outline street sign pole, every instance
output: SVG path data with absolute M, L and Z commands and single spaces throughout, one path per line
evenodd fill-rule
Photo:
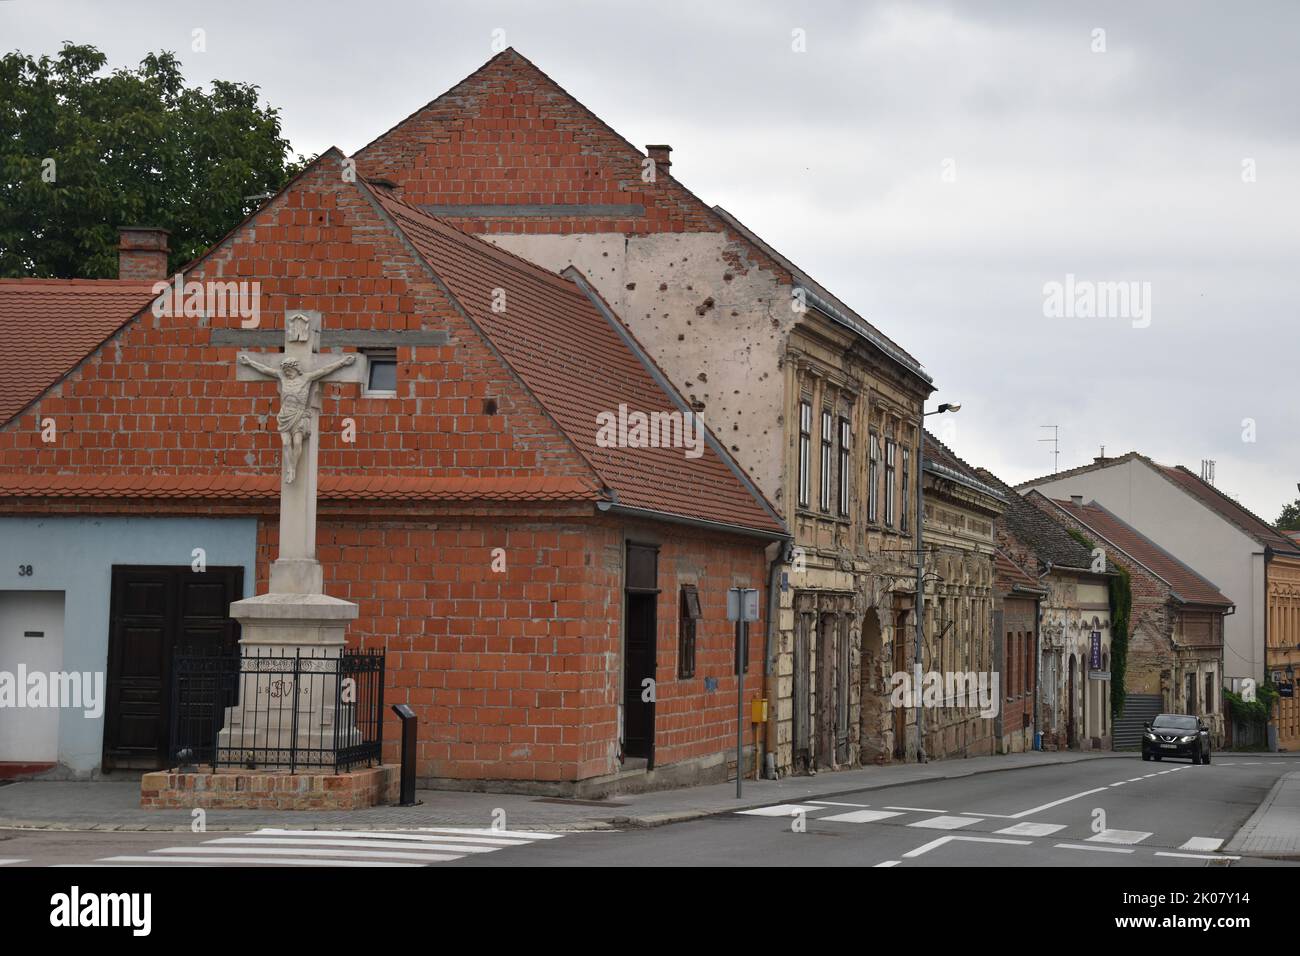
M 728 592 L 728 619 L 736 623 L 735 665 L 737 680 L 736 794 L 738 800 L 742 795 L 744 706 L 744 676 L 747 660 L 749 621 L 758 621 L 758 590 L 750 588 L 731 588 Z
M 737 655 L 738 669 L 737 717 L 736 766 L 736 796 L 739 800 L 742 796 L 743 764 L 742 760 L 743 742 L 744 670 L 744 657 L 747 640 L 748 623 L 742 620 L 737 622 Z

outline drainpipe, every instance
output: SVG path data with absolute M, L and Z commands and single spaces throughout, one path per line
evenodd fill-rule
M 1033 698 L 1032 735 L 1033 750 L 1041 750 L 1040 722 L 1041 680 L 1042 671 L 1041 664 L 1041 645 L 1040 640 L 1041 628 L 1041 597 L 1035 598 L 1034 637 L 1035 684 Z
M 917 472 L 917 494 L 916 519 L 917 549 L 916 591 L 914 604 L 916 617 L 915 622 L 914 699 L 917 718 L 917 763 L 925 763 L 923 695 L 921 689 L 923 670 L 922 649 L 924 641 L 923 620 L 925 558 L 924 547 L 924 501 L 925 447 L 926 437 L 923 414 L 920 421 Z
M 788 561 L 787 547 L 793 546 L 786 542 L 776 541 L 768 546 L 767 551 L 769 566 L 768 582 L 769 600 L 765 641 L 764 666 L 764 693 L 768 703 L 768 713 L 764 733 L 764 749 L 763 776 L 768 779 L 776 779 L 777 713 L 777 671 L 777 653 L 781 596 L 780 579 L 782 568 Z

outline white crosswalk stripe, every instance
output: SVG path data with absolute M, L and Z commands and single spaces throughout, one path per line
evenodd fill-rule
M 736 812 L 745 815 L 785 817 L 790 817 L 802 813 L 806 813 L 827 808 L 810 804 L 806 805 L 798 804 L 780 804 L 776 805 L 740 811 Z
M 1038 837 L 1043 836 L 1049 836 L 1066 828 L 1066 825 L 1026 822 L 1021 822 L 1012 826 L 997 830 L 996 833 L 1005 835 Z
M 564 834 L 472 828 L 447 827 L 405 831 L 263 829 L 247 834 L 214 837 L 199 844 L 154 849 L 147 854 L 109 856 L 95 862 L 102 864 L 127 866 L 226 865 L 371 867 L 378 866 L 427 866 L 559 838 Z
M 1196 851 L 1216 851 L 1224 842 L 1222 838 L 1192 837 L 1179 846 L 1179 850 Z
M 884 819 L 899 816 L 900 812 L 883 810 L 861 809 L 818 818 L 818 822 L 831 822 L 860 823 L 873 822 Z
M 1128 845 L 1137 844 L 1152 836 L 1151 832 L 1124 830 L 1120 829 L 1105 829 L 1089 838 L 1086 842 Z
M 908 826 L 932 829 L 943 829 L 948 830 L 961 828 L 980 821 L 979 817 L 964 817 L 945 815 L 941 815 L 912 823 Z

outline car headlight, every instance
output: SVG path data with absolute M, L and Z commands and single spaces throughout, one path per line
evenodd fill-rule
M 1156 736 L 1152 732 L 1148 731 L 1144 733 L 1147 740 L 1156 740 Z
M 1195 735 L 1187 735 L 1180 738 L 1180 743 L 1189 743 L 1195 740 Z

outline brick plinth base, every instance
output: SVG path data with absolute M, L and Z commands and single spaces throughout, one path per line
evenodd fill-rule
M 204 808 L 210 809 L 347 810 L 397 803 L 399 796 L 399 768 L 393 764 L 334 775 L 326 773 L 295 773 L 231 769 L 212 772 L 188 772 L 162 771 L 144 774 L 141 780 L 141 807 L 148 809 Z

